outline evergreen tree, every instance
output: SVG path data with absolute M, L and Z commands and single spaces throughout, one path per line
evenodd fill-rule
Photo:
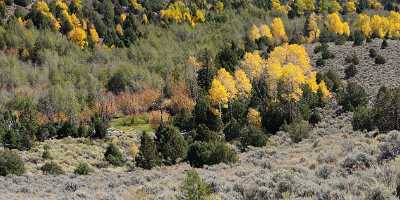
M 187 151 L 187 144 L 185 140 L 177 128 L 170 125 L 166 125 L 168 126 L 161 126 L 157 129 L 156 134 L 157 139 L 156 140 L 158 149 L 162 156 L 165 161 L 170 164 L 174 164 L 179 160 L 177 159 L 181 159 L 185 158 Z
M 136 161 L 137 161 L 137 165 L 145 169 L 151 169 L 156 166 L 160 164 L 160 160 L 158 154 L 154 140 L 145 132 L 144 132 L 141 138 L 141 144 L 139 148 L 139 152 Z

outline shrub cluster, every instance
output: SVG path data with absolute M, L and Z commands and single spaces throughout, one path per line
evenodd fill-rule
M 7 150 L 0 150 L 0 176 L 5 176 L 11 174 L 18 175 L 22 175 L 25 171 L 24 163 L 21 159 L 19 155 L 11 151 Z
M 381 87 L 377 95 L 373 104 L 372 108 L 365 107 L 367 103 L 357 104 L 361 107 L 356 108 L 353 115 L 353 119 L 352 123 L 355 130 L 373 130 L 376 126 L 380 131 L 387 132 L 393 130 L 400 130 L 400 123 L 396 110 L 400 109 L 400 107 L 398 103 L 400 98 L 400 89 L 398 88 L 390 89 L 385 87 Z

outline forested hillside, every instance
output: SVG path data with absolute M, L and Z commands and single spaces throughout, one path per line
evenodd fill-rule
M 193 168 L 222 164 L 250 167 L 241 159 L 248 159 L 255 147 L 266 150 L 270 148 L 283 149 L 278 145 L 302 145 L 308 148 L 310 140 L 330 130 L 326 123 L 336 127 L 329 140 L 343 134 L 365 134 L 371 137 L 400 129 L 399 53 L 397 48 L 400 44 L 400 2 L 388 0 L 175 0 L 57 0 L 53 1 L 33 0 L 0 0 L 0 175 L 48 174 L 55 175 L 74 173 L 80 175 L 107 172 L 122 173 L 170 166 L 180 169 L 185 162 Z M 222 195 L 202 180 L 195 171 L 189 171 L 177 199 L 233 199 L 228 195 Z M 364 156 L 340 165 L 351 175 L 354 171 L 397 160 L 399 144 L 365 153 L 375 158 L 373 162 Z M 243 190 L 241 199 L 285 199 L 318 196 L 316 192 L 302 193 L 281 184 L 282 189 L 270 196 L 246 196 Z M 397 188 L 387 185 L 382 199 L 400 197 L 400 177 L 397 184 Z M 198 198 L 185 192 L 198 183 Z M 344 126 L 350 125 L 352 129 L 337 131 L 336 122 Z M 330 194 L 317 199 L 348 199 Z M 361 136 L 348 136 L 364 143 Z M 368 190 L 358 189 L 363 194 Z

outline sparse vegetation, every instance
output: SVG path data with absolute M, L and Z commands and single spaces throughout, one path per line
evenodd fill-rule
M 48 162 L 43 165 L 40 169 L 44 174 L 55 175 L 60 175 L 65 173 L 61 166 L 56 163 L 52 161 L 53 162 Z
M 79 163 L 79 164 L 74 171 L 75 174 L 84 175 L 89 175 L 89 172 L 90 174 L 93 170 L 92 169 L 89 165 L 90 164 L 85 163 L 81 162 L 83 163 Z
M 186 173 L 186 175 L 185 179 L 180 188 L 180 193 L 177 197 L 177 199 L 182 200 L 208 200 L 211 194 L 211 187 L 206 183 L 204 181 L 198 174 L 196 171 L 192 170 Z
M 380 64 L 378 65 L 382 64 L 385 64 L 386 63 L 386 59 L 381 55 L 377 55 L 375 58 L 375 64 Z
M 347 68 L 346 66 L 345 73 L 345 79 L 349 79 L 355 76 L 357 73 L 358 72 L 356 66 L 353 64 L 349 65 Z

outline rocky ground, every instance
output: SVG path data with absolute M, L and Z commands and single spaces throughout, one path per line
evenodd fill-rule
M 269 144 L 263 148 L 253 148 L 246 152 L 240 154 L 240 161 L 232 165 L 223 164 L 197 169 L 200 174 L 212 187 L 214 193 L 227 200 L 278 199 L 318 199 L 322 200 L 361 199 L 371 200 L 380 195 L 385 199 L 396 199 L 396 188 L 400 180 L 400 159 L 381 162 L 383 155 L 387 149 L 400 147 L 400 132 L 395 131 L 375 137 L 368 137 L 369 134 L 353 131 L 351 125 L 351 113 L 338 113 L 339 107 L 334 101 L 323 110 L 323 119 L 312 131 L 309 138 L 297 144 L 293 144 L 283 131 L 270 138 Z M 192 168 L 186 164 L 180 164 L 175 166 L 158 168 L 151 170 L 132 169 L 129 173 L 127 169 L 106 168 L 97 170 L 94 174 L 87 176 L 77 176 L 70 173 L 60 176 L 53 176 L 41 175 L 34 170 L 38 164 L 31 163 L 29 173 L 19 177 L 12 176 L 0 177 L 0 199 L 138 199 L 174 199 L 186 171 Z M 336 58 L 328 61 L 326 66 L 320 70 L 334 69 L 342 75 L 346 65 L 343 59 L 349 54 L 356 52 L 361 62 L 357 67 L 359 72 L 351 81 L 357 81 L 365 87 L 371 95 L 375 94 L 381 85 L 394 86 L 400 85 L 400 60 L 397 53 L 400 46 L 400 42 L 390 40 L 388 49 L 380 50 L 381 40 L 375 40 L 371 43 L 358 47 L 352 47 L 351 42 L 341 46 L 331 45 L 330 50 L 335 54 Z M 368 48 L 374 48 L 388 60 L 385 65 L 375 65 L 372 59 L 368 57 Z M 312 44 L 309 48 L 313 61 L 320 55 L 312 55 Z M 95 162 L 97 154 L 86 156 Z M 39 160 L 40 150 L 34 153 Z M 98 151 L 100 156 L 103 149 L 99 147 Z M 71 153 L 71 157 L 82 156 Z M 66 144 L 65 149 L 73 148 Z

